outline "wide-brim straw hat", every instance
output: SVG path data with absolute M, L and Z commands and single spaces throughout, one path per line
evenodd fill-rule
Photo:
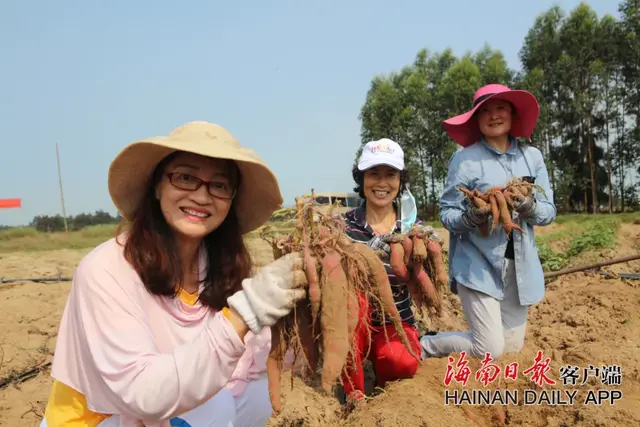
M 130 220 L 146 193 L 148 182 L 158 164 L 167 156 L 176 151 L 183 151 L 209 157 L 232 160 L 237 164 L 241 175 L 240 185 L 233 202 L 242 234 L 247 233 L 263 225 L 283 202 L 276 176 L 254 151 L 241 145 L 229 131 L 218 125 L 206 122 L 194 121 L 179 127 L 170 132 L 168 136 L 158 136 L 131 143 L 118 154 L 110 165 L 108 177 L 108 188 L 113 202 L 120 213 L 125 219 Z
M 464 148 L 480 140 L 482 136 L 477 121 L 472 117 L 477 109 L 484 103 L 492 99 L 499 99 L 507 101 L 513 104 L 516 113 L 512 120 L 510 135 L 516 137 L 530 138 L 535 128 L 539 114 L 539 104 L 534 95 L 527 91 L 521 90 L 513 90 L 508 87 L 497 84 L 488 84 L 477 90 L 474 96 L 474 103 L 472 109 L 464 113 L 443 121 L 443 125 L 449 136 Z

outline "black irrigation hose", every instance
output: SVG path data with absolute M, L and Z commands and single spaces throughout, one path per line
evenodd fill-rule
M 30 369 L 18 374 L 14 374 L 0 380 L 0 390 L 12 384 L 17 383 L 21 383 L 30 379 L 38 375 L 42 370 L 51 366 L 52 362 L 48 362 L 44 364 Z
M 5 283 L 30 282 L 34 282 L 38 283 L 43 282 L 54 282 L 71 281 L 73 277 L 67 276 L 53 276 L 51 277 L 44 277 L 22 278 L 10 278 L 0 277 L 0 284 Z
M 601 267 L 620 263 L 627 262 L 640 259 L 640 254 L 636 254 L 630 256 L 608 260 L 603 262 L 587 265 L 579 266 L 557 271 L 550 272 L 544 273 L 544 279 L 556 277 L 567 274 L 583 271 L 597 269 Z

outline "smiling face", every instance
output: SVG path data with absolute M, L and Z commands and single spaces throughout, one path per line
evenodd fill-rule
M 233 163 L 226 160 L 209 158 L 189 153 L 180 153 L 166 164 L 161 177 L 156 187 L 156 196 L 160 202 L 160 208 L 168 224 L 180 239 L 201 239 L 216 229 L 224 220 L 229 212 L 232 202 L 231 198 L 238 182 L 236 169 Z M 194 191 L 198 184 L 202 184 Z
M 364 172 L 364 178 L 363 187 L 364 193 L 367 203 L 383 208 L 391 205 L 398 193 L 400 186 L 400 171 L 394 168 L 384 165 L 380 165 L 370 168 Z
M 491 99 L 483 104 L 477 111 L 477 119 L 480 131 L 486 138 L 494 138 L 506 135 L 508 134 L 511 128 L 513 109 L 511 104 L 507 101 L 496 99 Z

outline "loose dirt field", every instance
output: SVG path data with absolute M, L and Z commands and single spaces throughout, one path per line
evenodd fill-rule
M 271 426 L 443 426 L 493 426 L 503 416 L 508 426 L 640 426 L 640 281 L 625 281 L 594 274 L 579 273 L 561 277 L 547 286 L 547 292 L 544 301 L 531 309 L 525 349 L 516 357 L 506 355 L 497 363 L 500 368 L 513 361 L 519 362 L 520 371 L 516 381 L 502 380 L 488 388 L 533 389 L 537 387 L 522 372 L 533 364 L 538 350 L 551 359 L 548 376 L 557 381 L 556 385 L 544 388 L 563 389 L 558 369 L 565 364 L 577 365 L 581 370 L 589 366 L 616 365 L 622 368 L 622 385 L 604 386 L 598 378 L 591 378 L 586 384 L 574 386 L 578 391 L 574 405 L 539 405 L 483 406 L 445 406 L 443 380 L 447 367 L 447 359 L 424 360 L 416 378 L 392 384 L 388 388 L 346 414 L 342 412 L 336 400 L 317 393 L 296 378 L 291 392 L 288 381 L 283 381 L 284 413 L 270 422 Z M 50 362 L 55 345 L 58 322 L 70 288 L 70 282 L 50 283 L 21 282 L 0 285 L 0 380 Z M 48 396 L 50 379 L 45 369 L 22 382 L 10 384 L 0 390 L 0 426 L 38 426 Z M 0 277 L 33 277 L 72 274 L 76 264 L 89 249 L 42 252 L 0 253 Z M 640 244 L 640 225 L 623 224 L 617 234 L 615 248 L 583 253 L 570 263 L 592 261 L 597 257 L 612 258 L 636 253 Z M 449 294 L 446 301 L 446 314 L 428 328 L 442 330 L 463 330 L 465 325 L 457 297 Z M 624 396 L 612 406 L 606 402 L 603 406 L 583 405 L 588 389 L 620 389 Z M 271 249 L 259 240 L 251 239 L 251 248 L 258 264 L 263 264 L 271 259 Z M 604 268 L 612 272 L 640 272 L 640 261 Z M 479 362 L 470 360 L 471 377 L 467 388 L 485 388 L 472 378 Z M 538 231 L 540 236 L 562 231 L 562 224 Z M 453 381 L 449 389 L 463 389 Z

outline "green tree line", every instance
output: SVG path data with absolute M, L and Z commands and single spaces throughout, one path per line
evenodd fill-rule
M 70 231 L 77 231 L 85 228 L 89 226 L 111 224 L 115 224 L 120 223 L 122 219 L 119 215 L 113 216 L 109 213 L 98 209 L 95 213 L 81 213 L 77 215 L 67 217 L 67 226 Z M 64 218 L 60 214 L 52 216 L 44 215 L 39 215 L 34 217 L 29 225 L 30 226 L 41 232 L 58 232 L 65 231 Z
M 619 20 L 610 15 L 600 17 L 584 2 L 568 13 L 556 6 L 537 16 L 523 41 L 519 55 L 521 70 L 510 69 L 501 52 L 487 45 L 478 52 L 455 56 L 450 49 L 439 52 L 420 49 L 412 63 L 391 74 L 378 76 L 373 79 L 360 112 L 362 144 L 374 139 L 389 137 L 400 143 L 405 151 L 414 193 L 423 219 L 436 216 L 439 195 L 446 177 L 449 159 L 459 146 L 443 130 L 442 120 L 464 112 L 472 105 L 474 92 L 484 84 L 497 83 L 531 91 L 538 99 L 541 108 L 539 121 L 530 142 L 541 150 L 545 157 L 556 202 L 559 212 L 618 212 L 632 210 L 638 207 L 638 183 L 635 176 L 640 172 L 640 0 L 625 0 L 618 4 Z

